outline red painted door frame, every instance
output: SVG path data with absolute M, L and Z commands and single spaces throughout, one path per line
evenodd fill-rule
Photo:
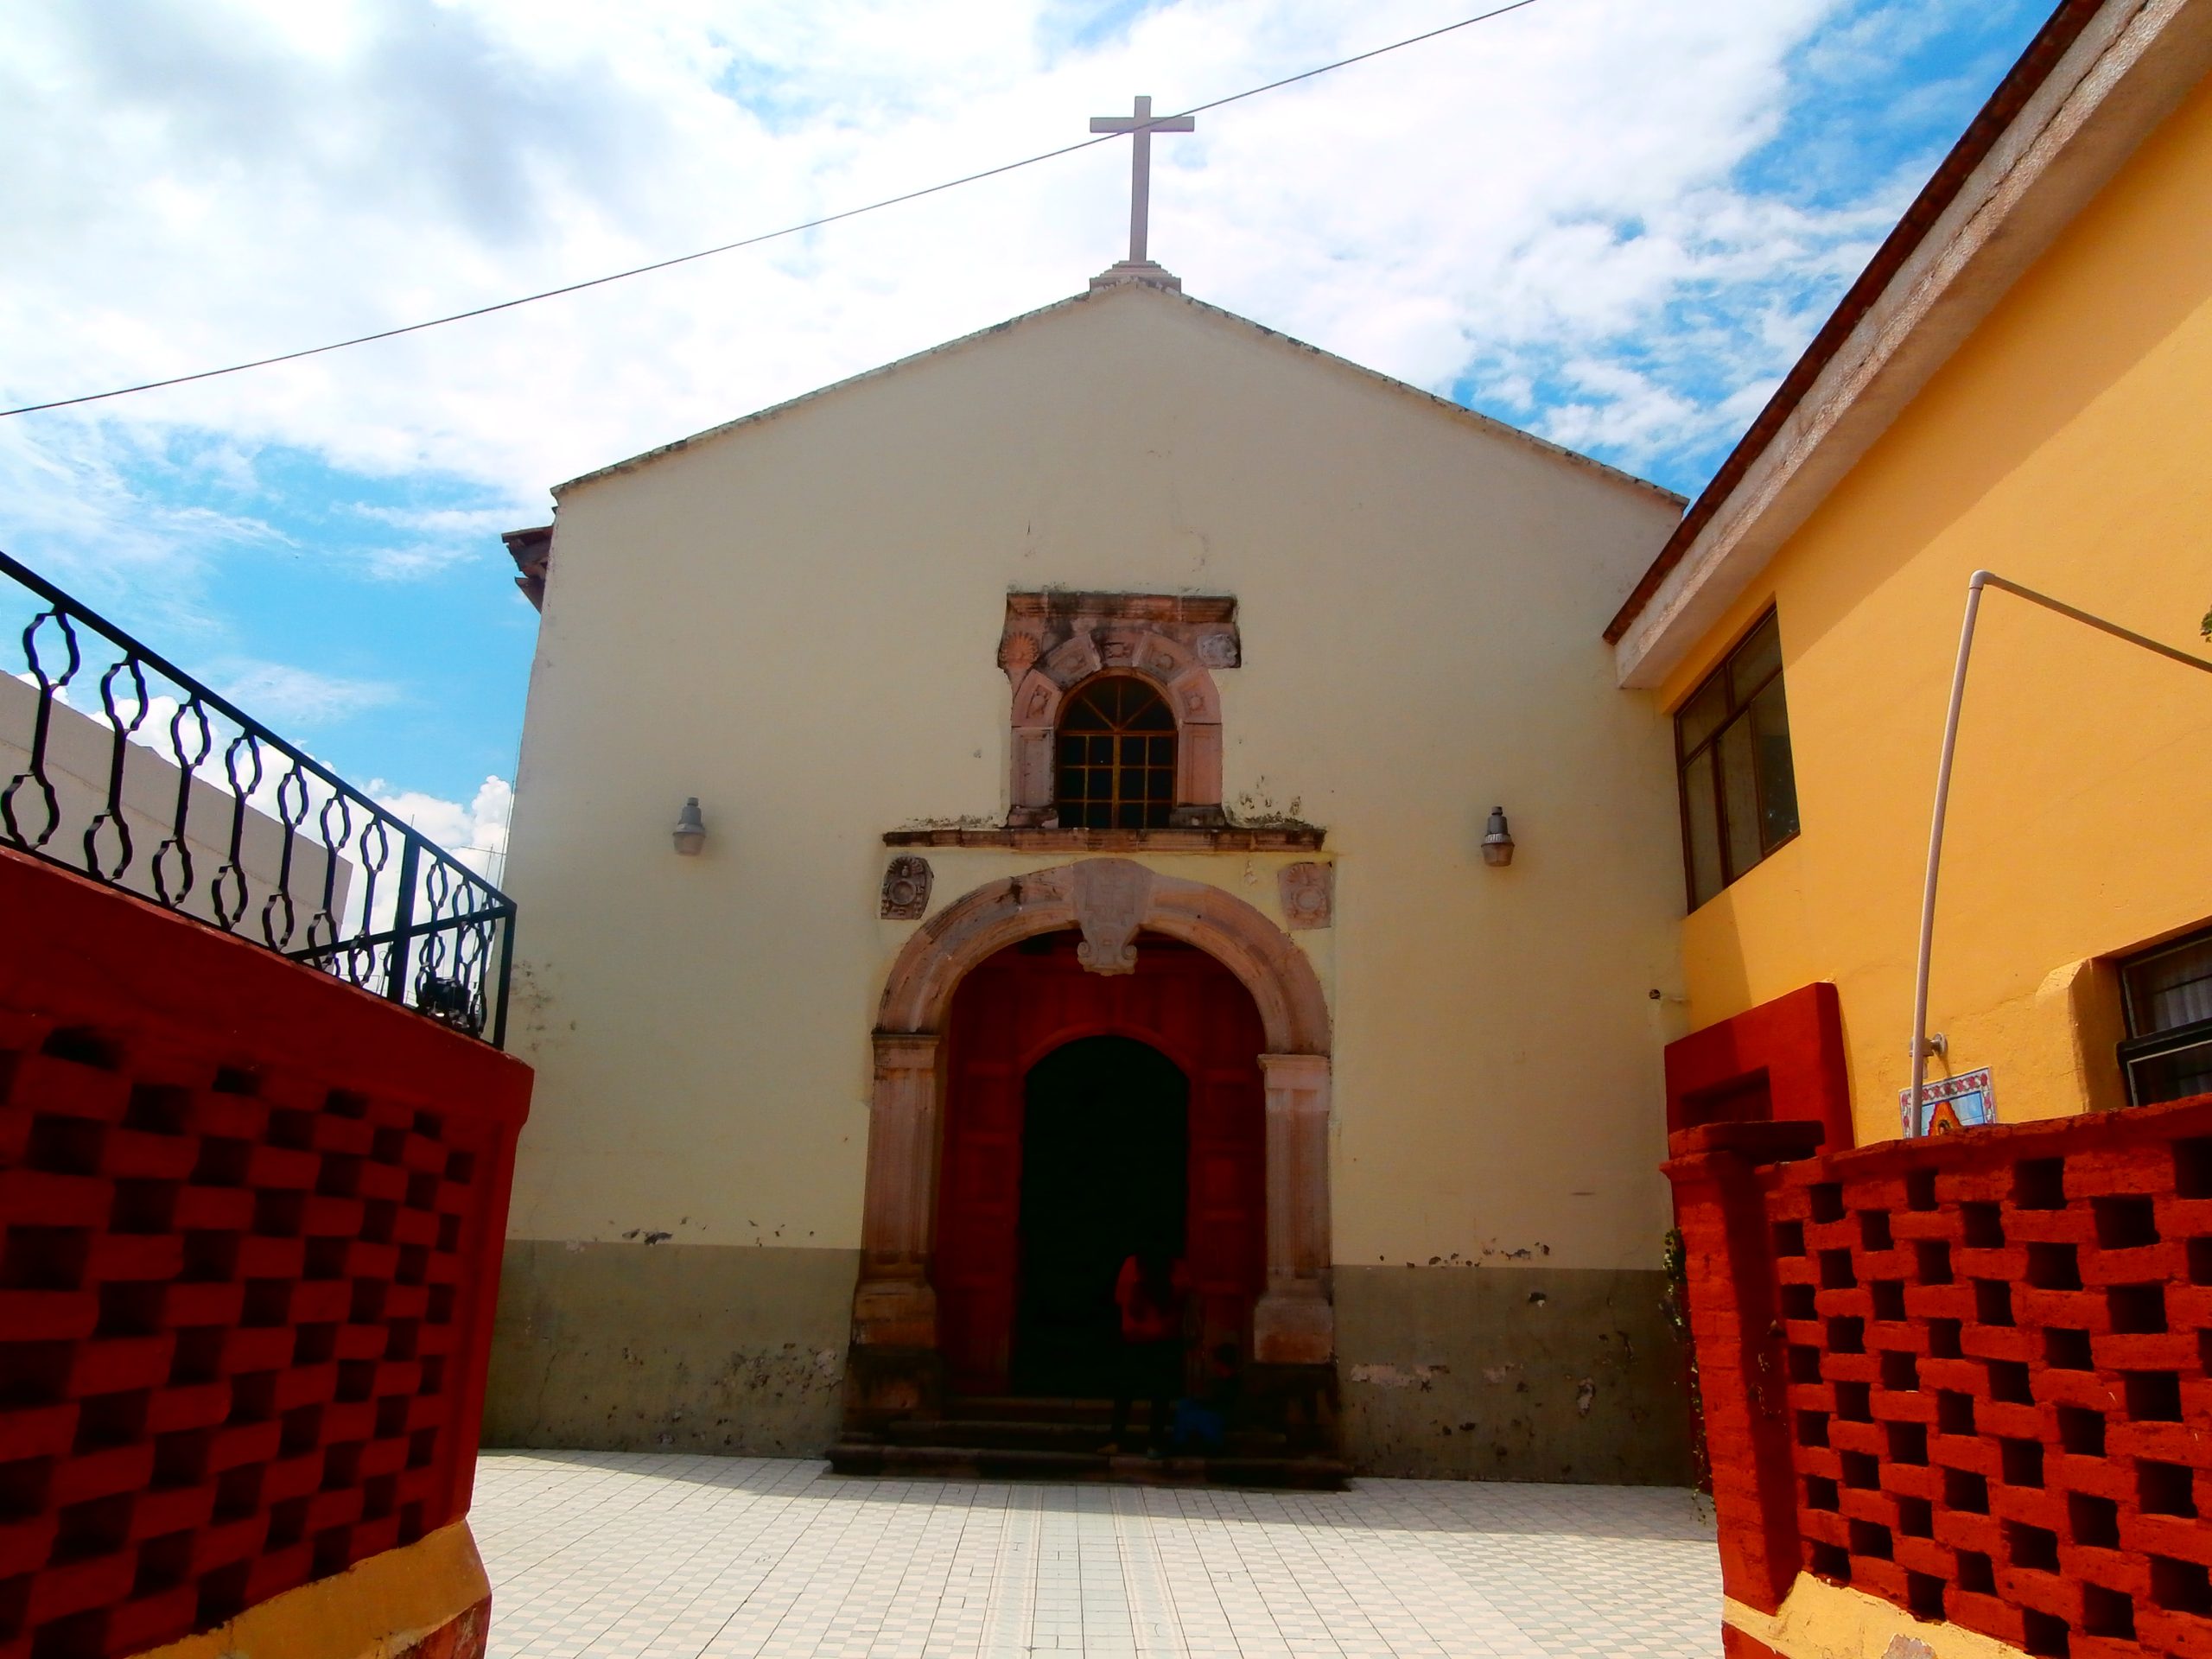
M 1007 1388 L 1017 1301 L 1024 1084 L 1031 1066 L 1068 1042 L 1097 1034 L 1129 1037 L 1156 1048 L 1180 1068 L 1190 1083 L 1186 1248 L 1206 1344 L 1230 1339 L 1248 1349 L 1252 1307 L 1265 1281 L 1265 1137 L 1262 1020 L 1249 993 L 1225 967 L 1201 950 L 1149 933 L 1140 937 L 1138 971 L 1126 976 L 1094 976 L 1076 963 L 1073 932 L 1010 946 L 972 970 L 956 993 L 948 1025 L 944 1116 L 932 1274 L 949 1384 L 957 1394 L 996 1394 Z

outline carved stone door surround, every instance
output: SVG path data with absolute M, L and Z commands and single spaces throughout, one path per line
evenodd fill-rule
M 1293 940 L 1242 899 L 1210 885 L 1160 875 L 1131 861 L 1098 857 L 983 885 L 942 911 L 912 935 L 890 974 L 879 1011 L 862 1230 L 862 1265 L 855 1302 L 855 1343 L 862 1349 L 935 1349 L 936 1297 L 928 1278 L 942 1086 L 938 1053 L 954 989 L 968 969 L 1025 937 L 1076 927 L 1084 935 L 1078 957 L 1095 973 L 1132 971 L 1143 929 L 1206 950 L 1249 990 L 1260 1014 L 1268 1050 L 1258 1057 L 1266 1086 L 1268 1285 L 1254 1313 L 1254 1358 L 1265 1364 L 1325 1365 L 1333 1359 L 1333 1316 L 1327 1286 L 1330 1246 L 1327 1134 L 1330 1108 L 1329 1014 L 1318 978 Z

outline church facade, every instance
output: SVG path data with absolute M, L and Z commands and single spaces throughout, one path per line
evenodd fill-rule
M 1674 495 L 1180 295 L 1154 267 L 979 334 L 561 486 L 555 530 L 511 539 L 542 613 L 505 885 L 521 906 L 513 1019 L 538 1089 L 516 1178 L 486 1442 L 811 1454 L 975 1401 L 1094 1395 L 1113 1268 L 1132 1250 L 1180 1255 L 1207 1351 L 1224 1345 L 1362 1471 L 1610 1481 L 1681 1478 L 1688 1417 L 1665 1317 L 1662 1041 L 1677 1032 L 1681 880 L 1669 728 L 1656 702 L 1618 690 L 1601 631 L 1681 512 Z

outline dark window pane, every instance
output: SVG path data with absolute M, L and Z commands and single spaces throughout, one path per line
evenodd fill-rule
M 1711 735 L 1726 718 L 1728 709 L 1725 674 L 1716 673 L 1702 686 L 1677 715 L 1679 753 L 1687 755 Z
M 1116 675 L 1100 677 L 1080 689 L 1067 702 L 1060 725 L 1064 734 L 1058 744 L 1060 822 L 1090 827 L 1143 828 L 1165 824 L 1173 798 L 1177 741 L 1173 716 L 1157 689 L 1143 680 Z
M 2134 1103 L 2147 1105 L 2212 1092 L 2212 1039 L 2204 1042 L 2154 1056 L 2138 1058 L 2128 1065 Z
M 1714 757 L 1710 750 L 1696 758 L 1685 771 L 1683 786 L 1692 881 L 1693 907 L 1705 903 L 1726 885 L 1720 855 L 1720 838 L 1714 785 Z
M 1761 830 L 1763 851 L 1769 851 L 1799 831 L 1799 820 L 1783 683 L 1777 677 L 1754 699 L 1748 722 L 1754 734 L 1763 813 Z
M 1782 663 L 1776 616 L 1770 614 L 1737 648 L 1729 659 L 1729 674 L 1732 688 L 1734 706 L 1740 707 L 1751 699 L 1764 683 L 1780 672 Z
M 1682 787 L 1694 906 L 1746 872 L 1800 829 L 1777 620 L 1770 613 L 1702 683 L 1676 715 L 1677 754 L 1684 758 Z
M 1724 729 L 1718 742 L 1725 821 L 1728 873 L 1732 880 L 1743 874 L 1759 861 L 1762 853 L 1752 723 L 1748 717 L 1737 719 Z
M 2147 1035 L 2212 1018 L 2212 938 L 2202 938 L 2164 950 L 2125 969 L 2129 1034 Z

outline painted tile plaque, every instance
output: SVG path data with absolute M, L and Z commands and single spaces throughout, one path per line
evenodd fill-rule
M 1991 1070 L 1987 1067 L 1924 1084 L 1916 1115 L 1909 1101 L 1910 1089 L 1898 1091 L 1903 1132 L 1908 1137 L 1948 1133 L 1996 1122 Z

